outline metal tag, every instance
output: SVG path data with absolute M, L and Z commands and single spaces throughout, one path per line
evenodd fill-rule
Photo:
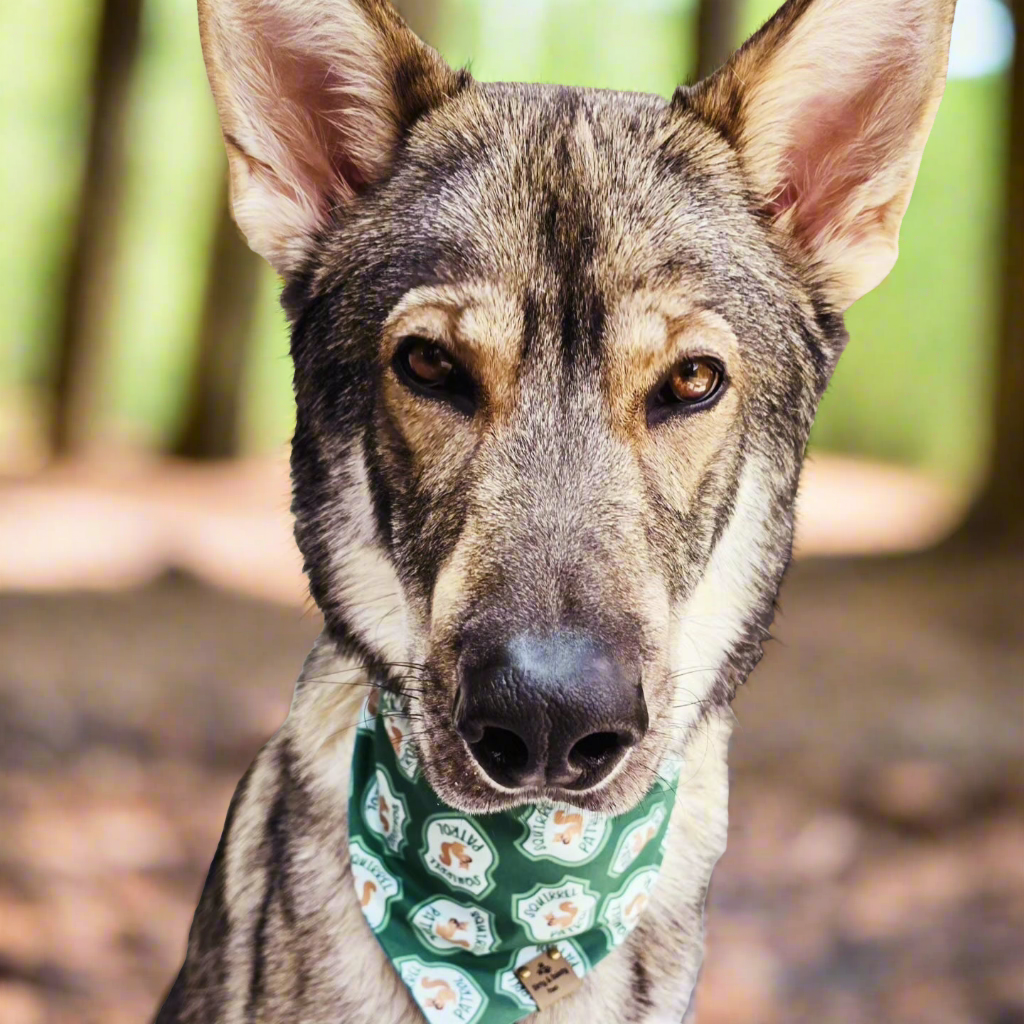
M 582 979 L 578 977 L 557 948 L 552 947 L 515 970 L 515 974 L 541 1010 L 550 1006 L 579 989 L 582 984 Z

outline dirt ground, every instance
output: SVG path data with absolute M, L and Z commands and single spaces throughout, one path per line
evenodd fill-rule
M 1024 554 L 943 554 L 889 560 L 801 563 L 784 588 L 775 642 L 737 702 L 729 849 L 715 875 L 708 911 L 708 958 L 699 991 L 700 1024 L 1023 1024 L 1024 1009 Z M 178 576 L 141 589 L 106 595 L 0 596 L 0 1021 L 9 1024 L 128 1024 L 147 1020 L 181 960 L 190 916 L 235 783 L 258 747 L 284 717 L 295 675 L 319 625 L 316 617 L 227 595 Z

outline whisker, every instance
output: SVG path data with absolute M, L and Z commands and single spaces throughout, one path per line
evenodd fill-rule
M 668 674 L 666 678 L 672 680 L 683 676 L 701 673 L 717 671 L 717 666 L 707 665 L 702 666 L 697 666 L 675 671 Z

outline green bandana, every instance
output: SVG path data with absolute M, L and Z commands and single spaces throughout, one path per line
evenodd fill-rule
M 665 774 L 635 810 L 614 818 L 565 806 L 538 804 L 477 818 L 443 805 L 423 776 L 409 724 L 397 699 L 385 693 L 375 718 L 365 707 L 357 732 L 352 767 L 349 818 L 351 864 L 356 892 L 370 927 L 430 1024 L 511 1024 L 536 1012 L 537 1006 L 514 971 L 549 948 L 555 948 L 580 977 L 620 944 L 636 925 L 659 873 L 679 769 Z

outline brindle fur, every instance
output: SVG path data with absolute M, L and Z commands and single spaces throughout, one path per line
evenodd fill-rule
M 285 276 L 298 412 L 292 459 L 296 536 L 325 629 L 301 676 L 287 723 L 259 755 L 237 790 L 189 937 L 187 957 L 157 1022 L 412 1022 L 419 1014 L 363 922 L 348 873 L 345 808 L 353 726 L 368 686 L 404 690 L 428 780 L 448 804 L 481 814 L 547 795 L 506 791 L 485 779 L 451 725 L 459 653 L 530 630 L 585 630 L 640 665 L 651 722 L 647 736 L 593 792 L 559 795 L 594 811 L 632 807 L 668 753 L 685 763 L 661 883 L 638 931 L 588 978 L 579 994 L 531 1019 L 546 1024 L 581 1021 L 679 1022 L 687 1011 L 701 959 L 704 894 L 726 838 L 729 702 L 760 657 L 791 546 L 795 492 L 814 411 L 847 339 L 841 313 L 891 267 L 898 228 L 942 88 L 954 0 L 791 0 L 721 73 L 671 99 L 560 87 L 478 83 L 447 68 L 378 0 L 200 0 L 204 47 L 231 160 L 236 216 L 250 240 Z M 825 117 L 827 153 L 808 158 L 799 118 L 786 130 L 785 110 L 813 98 L 815 67 L 857 41 L 829 43 L 855 8 L 869 53 L 845 120 Z M 475 417 L 409 392 L 389 369 L 396 346 L 409 334 L 441 340 L 476 377 L 482 401 Z M 715 356 L 727 369 L 728 387 L 713 409 L 648 426 L 646 398 L 681 356 Z

